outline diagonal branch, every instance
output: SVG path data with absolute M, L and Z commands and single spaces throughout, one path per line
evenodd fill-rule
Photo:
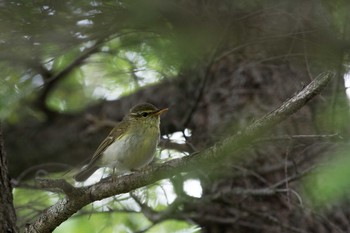
M 44 76 L 45 76 L 46 73 L 46 78 L 44 86 L 39 96 L 38 96 L 36 105 L 47 114 L 48 117 L 52 117 L 55 113 L 46 106 L 46 102 L 47 98 L 52 91 L 60 81 L 61 79 L 65 78 L 69 74 L 75 69 L 84 63 L 86 59 L 87 59 L 92 55 L 99 51 L 99 49 L 105 40 L 101 39 L 96 42 L 93 46 L 81 54 L 62 70 L 59 72 L 55 74 L 51 74 L 51 76 L 48 76 L 47 72 L 42 71 Z
M 327 72 L 320 75 L 301 91 L 286 101 L 278 108 L 250 125 L 239 133 L 229 137 L 202 151 L 182 158 L 171 160 L 162 164 L 149 166 L 142 170 L 119 178 L 114 182 L 110 179 L 98 183 L 90 186 L 77 188 L 73 192 L 82 194 L 77 196 L 69 196 L 60 200 L 54 205 L 45 210 L 32 224 L 28 224 L 25 232 L 51 232 L 64 221 L 86 205 L 98 200 L 123 193 L 126 193 L 138 188 L 151 184 L 162 179 L 169 178 L 183 172 L 193 171 L 195 169 L 201 169 L 205 166 L 212 166 L 212 164 L 218 164 L 225 158 L 229 156 L 232 159 L 238 159 L 238 151 L 248 147 L 254 139 L 256 139 L 265 133 L 274 126 L 286 119 L 291 115 L 301 108 L 310 100 L 324 89 L 327 84 L 334 76 L 334 72 Z

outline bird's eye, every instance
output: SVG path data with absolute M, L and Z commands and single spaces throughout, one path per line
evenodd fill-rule
M 146 112 L 144 112 L 140 115 L 143 117 L 147 117 L 148 115 L 148 113 Z

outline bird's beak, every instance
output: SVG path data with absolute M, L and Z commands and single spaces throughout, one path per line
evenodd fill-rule
M 158 110 L 153 113 L 154 116 L 158 116 L 162 114 L 163 113 L 168 111 L 168 108 L 166 108 Z

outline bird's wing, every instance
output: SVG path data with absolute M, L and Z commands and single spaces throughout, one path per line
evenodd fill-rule
M 94 165 L 101 157 L 104 151 L 116 140 L 120 139 L 123 135 L 124 134 L 122 134 L 127 126 L 128 122 L 124 121 L 122 121 L 115 126 L 109 134 L 102 142 L 98 147 L 94 154 L 93 155 L 91 161 L 89 162 L 89 166 Z

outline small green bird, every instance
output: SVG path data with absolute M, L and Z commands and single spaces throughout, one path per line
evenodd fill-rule
M 135 106 L 130 110 L 128 115 L 125 116 L 121 122 L 116 125 L 110 133 L 99 146 L 87 166 L 83 167 L 74 177 L 75 180 L 79 182 L 83 182 L 93 174 L 99 167 L 109 167 L 115 169 L 119 172 L 125 172 L 142 168 L 147 165 L 153 160 L 156 148 L 159 142 L 160 136 L 160 115 L 168 110 L 168 108 L 160 109 L 149 103 L 143 103 Z

